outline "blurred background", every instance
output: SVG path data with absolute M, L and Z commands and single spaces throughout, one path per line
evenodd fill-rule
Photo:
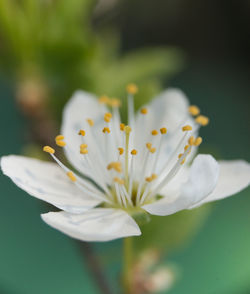
M 170 87 L 179 87 L 187 94 L 191 102 L 200 106 L 203 112 L 210 117 L 212 123 L 200 133 L 204 139 L 201 149 L 202 153 L 209 152 L 219 159 L 233 159 L 242 158 L 250 161 L 250 80 L 250 1 L 232 1 L 156 0 L 71 0 L 1 0 L 0 5 L 0 88 L 1 134 L 0 155 L 13 154 L 23 154 L 43 159 L 41 148 L 44 144 L 50 144 L 60 128 L 60 122 L 63 106 L 74 90 L 80 88 L 100 95 L 104 94 L 124 99 L 126 83 L 136 82 L 140 90 L 136 100 L 137 107 L 150 99 L 163 88 Z M 184 211 L 173 216 L 160 218 L 154 217 L 149 225 L 143 228 L 144 236 L 135 240 L 136 259 L 135 264 L 147 264 L 149 278 L 163 269 L 169 273 L 166 286 L 160 293 L 181 294 L 250 294 L 250 188 L 233 197 L 192 211 Z M 0 212 L 0 294 L 17 294 L 120 293 L 119 285 L 121 240 L 98 244 L 78 242 L 50 228 L 41 221 L 39 214 L 53 209 L 17 188 L 7 177 L 0 175 L 1 183 Z M 152 282 L 151 289 L 156 290 L 158 284 Z M 139 287 L 137 293 L 151 293 L 144 291 Z

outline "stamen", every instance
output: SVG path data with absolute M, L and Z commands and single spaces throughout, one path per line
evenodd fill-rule
M 56 144 L 60 147 L 65 147 L 66 145 L 66 143 L 64 141 L 56 140 Z
M 192 126 L 188 125 L 182 127 L 182 131 L 191 131 L 192 130 Z
M 125 179 L 126 187 L 128 187 L 128 166 L 129 162 L 128 155 L 129 149 L 128 151 L 129 147 L 129 138 L 131 130 L 132 130 L 130 126 L 126 125 L 124 129 L 126 137 L 125 148 Z
M 198 108 L 196 105 L 190 105 L 188 109 L 190 114 L 194 116 L 198 115 L 200 112 L 199 106 Z
M 193 146 L 192 145 L 194 144 L 195 140 L 194 136 L 191 136 L 188 141 L 189 145 Z
M 84 154 L 88 154 L 88 150 L 84 148 L 82 149 L 80 149 L 80 153 L 86 155 Z
M 69 171 L 68 173 L 67 171 L 67 175 L 72 182 L 76 182 L 77 180 L 73 172 Z
M 151 148 L 149 149 L 150 153 L 155 153 L 156 149 L 157 148 Z
M 167 132 L 167 128 L 164 127 L 160 129 L 161 134 L 166 134 Z
M 122 167 L 120 162 L 112 162 L 108 164 L 107 167 L 108 170 L 114 169 L 115 170 L 119 173 L 123 172 L 122 171 Z
M 202 142 L 202 138 L 201 137 L 197 137 L 194 142 L 194 146 L 199 146 Z
M 122 155 L 124 153 L 124 149 L 121 147 L 118 148 L 119 154 L 120 155 Z
M 146 115 L 148 113 L 148 109 L 146 108 L 142 108 L 140 111 L 141 114 Z
M 108 104 L 110 101 L 109 97 L 105 95 L 104 95 L 100 97 L 98 101 L 99 101 L 100 104 Z
M 209 118 L 205 116 L 201 115 L 199 115 L 195 120 L 197 123 L 203 126 L 204 126 L 208 125 L 209 121 Z
M 105 123 L 106 122 L 110 122 L 111 118 L 112 118 L 112 114 L 110 113 L 105 113 L 104 118 Z
M 64 136 L 62 135 L 58 135 L 55 137 L 55 141 L 57 141 L 60 140 L 58 141 L 64 140 Z
M 138 92 L 138 88 L 135 84 L 131 83 L 127 85 L 126 89 L 128 93 L 133 95 L 137 93 Z
M 104 133 L 110 133 L 110 129 L 108 127 L 104 127 L 102 131 Z
M 84 149 L 88 147 L 88 145 L 86 144 L 81 144 L 80 147 L 80 149 Z
M 80 130 L 78 133 L 78 135 L 85 136 L 86 132 L 84 130 Z
M 189 145 L 186 145 L 184 148 L 185 152 L 189 147 Z
M 121 101 L 118 99 L 115 98 L 110 101 L 110 106 L 112 107 L 116 107 L 117 108 L 121 106 Z
M 94 121 L 91 119 L 87 119 L 87 121 L 90 127 L 91 125 L 91 127 L 94 126 Z
M 125 127 L 125 125 L 126 124 L 122 123 L 120 125 L 120 130 L 123 131 L 124 131 Z
M 152 143 L 146 143 L 146 145 L 147 149 L 151 149 L 152 145 Z
M 151 134 L 154 136 L 156 136 L 158 133 L 158 131 L 156 130 L 152 130 Z
M 136 155 L 137 154 L 137 150 L 135 149 L 134 149 L 131 151 L 131 155 Z
M 112 180 L 115 180 L 113 181 L 121 185 L 124 185 L 124 180 L 118 177 L 116 177 Z
M 52 147 L 48 146 L 44 146 L 43 149 L 43 151 L 48 153 L 53 154 L 55 153 L 55 151 Z

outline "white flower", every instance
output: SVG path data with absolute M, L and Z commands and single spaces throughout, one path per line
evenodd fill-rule
M 133 98 L 137 88 L 132 84 L 128 88 L 128 127 L 121 123 L 119 108 L 119 101 L 105 97 L 99 99 L 83 91 L 76 92 L 65 108 L 63 115 L 62 135 L 56 136 L 56 143 L 65 149 L 65 153 L 69 161 L 78 172 L 74 173 L 57 159 L 52 148 L 47 146 L 43 149 L 50 153 L 56 163 L 44 162 L 34 159 L 12 155 L 1 158 L 1 165 L 3 172 L 11 178 L 18 186 L 32 195 L 49 203 L 64 211 L 42 214 L 42 218 L 46 223 L 72 237 L 86 241 L 106 241 L 118 238 L 142 234 L 136 221 L 137 215 L 149 213 L 155 215 L 169 215 L 184 209 L 190 209 L 211 201 L 224 198 L 240 191 L 248 186 L 250 182 L 250 164 L 241 160 L 217 162 L 211 155 L 197 155 L 190 168 L 188 163 L 193 159 L 202 140 L 197 134 L 200 126 L 208 124 L 208 119 L 199 114 L 199 109 L 195 106 L 189 106 L 187 98 L 181 91 L 174 89 L 167 90 L 153 100 L 151 104 L 140 109 L 135 116 Z M 111 115 L 108 105 L 113 110 Z

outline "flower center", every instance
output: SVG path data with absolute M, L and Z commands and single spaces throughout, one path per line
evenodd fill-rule
M 158 129 L 144 130 L 144 126 L 147 125 L 147 117 L 150 113 L 150 108 L 141 108 L 136 118 L 134 112 L 134 96 L 137 92 L 137 88 L 133 83 L 127 86 L 128 98 L 128 125 L 121 123 L 119 109 L 121 104 L 119 100 L 115 99 L 111 99 L 106 96 L 100 97 L 99 102 L 112 108 L 112 112 L 107 112 L 103 113 L 102 125 L 95 126 L 95 121 L 91 118 L 86 118 L 85 129 L 79 130 L 78 134 L 80 138 L 78 158 L 87 174 L 83 172 L 84 180 L 79 174 L 74 173 L 59 160 L 55 155 L 55 150 L 49 146 L 45 146 L 43 150 L 49 153 L 65 172 L 71 181 L 76 185 L 85 193 L 101 201 L 112 207 L 121 207 L 128 210 L 134 209 L 138 209 L 146 203 L 150 203 L 156 200 L 158 195 L 162 188 L 172 180 L 182 167 L 193 148 L 197 148 L 202 142 L 202 137 L 195 138 L 195 134 L 200 126 L 206 126 L 209 121 L 207 117 L 200 115 L 200 109 L 196 106 L 190 106 L 188 110 L 191 115 L 196 117 L 193 121 L 193 126 L 187 124 L 188 118 L 184 118 L 177 128 L 168 132 L 166 126 L 162 126 Z M 57 145 L 71 151 L 67 139 L 63 135 L 59 135 L 54 139 Z M 168 151 L 169 146 L 176 146 Z

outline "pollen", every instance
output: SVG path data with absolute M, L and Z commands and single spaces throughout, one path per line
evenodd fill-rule
M 186 159 L 185 157 L 181 162 L 181 166 L 182 165 L 185 163 Z
M 127 126 L 124 127 L 124 130 L 126 134 L 128 134 L 132 131 L 131 127 L 127 125 Z
M 157 175 L 153 173 L 150 177 L 147 177 L 146 176 L 145 181 L 150 182 L 151 182 L 157 178 Z
M 155 153 L 156 152 L 156 148 L 151 148 L 148 150 L 152 153 Z
M 120 125 L 120 130 L 123 131 L 124 131 L 125 127 L 125 125 L 126 124 L 122 123 Z
M 80 148 L 80 153 L 83 154 L 88 154 L 88 150 L 86 148 L 82 148 L 81 150 Z
M 179 160 L 183 155 L 183 153 L 180 153 L 178 156 Z
M 78 135 L 85 136 L 85 134 L 86 134 L 84 130 L 80 130 L 78 133 Z
M 194 116 L 199 115 L 200 111 L 199 107 L 196 106 L 196 105 L 193 105 L 189 106 L 188 110 L 190 114 Z
M 48 153 L 53 154 L 55 153 L 55 151 L 52 147 L 48 146 L 44 146 L 43 149 L 43 151 Z
M 191 136 L 188 141 L 189 145 L 192 145 L 190 146 L 194 145 L 195 140 L 194 136 Z
M 185 151 L 191 146 L 187 145 L 184 147 L 184 151 Z
M 109 170 L 113 169 L 117 171 L 118 173 L 122 172 L 122 170 L 121 163 L 119 162 L 112 162 L 108 164 L 107 169 Z
M 89 146 L 86 144 L 81 144 L 80 147 L 80 149 L 85 149 Z
M 57 146 L 61 147 L 65 147 L 66 145 L 66 143 L 64 141 L 60 140 L 56 140 L 56 142 Z
M 114 182 L 116 182 L 121 185 L 124 185 L 124 180 L 118 177 L 116 177 L 112 180 L 114 180 Z
M 166 134 L 167 132 L 167 128 L 164 127 L 160 129 L 161 134 Z
M 118 99 L 116 98 L 112 98 L 114 99 L 110 100 L 110 106 L 115 107 L 120 107 L 121 105 L 121 101 Z
M 140 113 L 144 115 L 148 113 L 148 109 L 146 108 L 142 108 L 140 111 Z
M 134 149 L 131 151 L 131 155 L 136 155 L 137 154 L 137 150 L 135 149 Z
M 57 140 L 61 141 L 59 140 L 64 140 L 64 136 L 63 135 L 59 135 L 55 137 L 55 141 L 59 141 Z
M 152 130 L 151 134 L 154 136 L 156 136 L 158 133 L 158 131 L 156 130 Z
M 92 127 L 93 125 L 94 127 L 94 121 L 91 119 L 87 119 L 88 124 Z
M 146 146 L 149 150 L 152 146 L 152 143 L 146 143 Z
M 112 118 L 112 114 L 110 113 L 105 113 L 104 118 L 105 122 L 110 122 L 111 118 Z
M 104 127 L 102 131 L 104 133 L 110 133 L 110 129 L 108 127 Z
M 198 137 L 195 139 L 194 146 L 199 146 L 202 142 L 202 138 L 200 137 Z
M 99 97 L 99 100 L 98 100 L 100 104 L 108 104 L 110 101 L 109 97 L 105 95 L 101 95 L 103 96 Z
M 182 127 L 182 131 L 188 131 L 192 130 L 192 127 L 189 125 L 184 126 Z
M 137 93 L 138 92 L 138 88 L 137 85 L 136 85 L 132 83 L 131 83 L 127 85 L 126 89 L 128 93 L 133 95 Z
M 204 126 L 208 125 L 209 121 L 209 118 L 205 116 L 201 115 L 199 115 L 195 120 L 197 123 L 203 126 Z
M 119 147 L 118 150 L 120 155 L 122 155 L 124 153 L 124 149 L 121 147 Z
M 68 173 L 67 171 L 67 175 L 72 182 L 76 182 L 77 180 L 73 172 L 69 171 Z

